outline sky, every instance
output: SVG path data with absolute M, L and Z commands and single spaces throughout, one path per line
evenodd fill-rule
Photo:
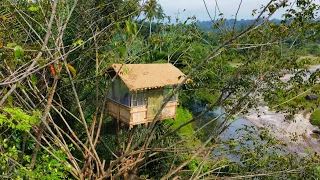
M 204 4 L 203 0 L 158 0 L 158 2 L 162 7 L 166 15 L 173 17 L 171 18 L 180 17 L 178 18 L 184 20 L 188 17 L 196 16 L 198 20 L 202 21 L 206 20 L 210 20 Z M 271 0 L 243 0 L 241 7 L 238 14 L 238 19 L 251 19 L 255 18 L 251 15 L 253 9 L 260 9 L 261 5 L 265 5 Z M 226 19 L 234 18 L 241 0 L 217 0 L 218 5 L 220 10 L 224 15 Z M 214 18 L 215 11 L 215 7 L 216 3 L 215 0 L 205 0 L 210 14 Z M 274 14 L 273 18 L 281 18 L 281 11 L 283 14 L 284 10 L 282 10 L 275 14 Z

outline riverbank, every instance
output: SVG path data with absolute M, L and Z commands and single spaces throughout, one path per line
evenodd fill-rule
M 316 65 L 313 65 L 308 67 L 309 74 L 308 72 L 306 75 L 303 79 L 306 80 L 310 77 L 310 74 L 314 72 L 319 69 L 320 69 L 320 64 Z M 280 80 L 282 80 L 284 82 L 288 82 L 290 79 L 291 78 L 296 74 L 294 73 L 285 73 L 283 77 L 280 78 Z
M 312 125 L 309 120 L 310 114 L 305 115 L 304 117 L 303 113 L 299 113 L 294 116 L 293 120 L 289 120 L 285 121 L 285 113 L 271 111 L 268 106 L 261 106 L 256 110 L 251 110 L 244 117 L 257 127 L 265 127 L 269 129 L 271 135 L 280 140 L 288 145 L 288 150 L 292 152 L 297 152 L 304 155 L 307 149 L 313 152 L 320 152 L 320 144 L 316 138 L 312 134 L 313 129 L 314 130 L 318 128 Z M 307 80 L 313 72 L 320 68 L 320 64 L 314 65 L 308 67 L 309 73 L 305 73 L 304 80 Z M 286 73 L 283 77 L 279 78 L 284 82 L 288 82 L 296 73 Z
M 308 149 L 312 152 L 320 152 L 320 144 L 316 138 L 312 137 L 312 131 L 318 128 L 310 124 L 309 120 L 310 114 L 307 114 L 305 118 L 302 113 L 294 115 L 294 120 L 289 121 L 285 121 L 285 113 L 277 113 L 274 111 L 269 110 L 268 106 L 261 106 L 256 110 L 250 110 L 244 117 L 257 127 L 265 127 L 269 129 L 271 135 L 288 145 L 288 150 L 292 152 L 296 152 L 300 154 L 305 154 Z

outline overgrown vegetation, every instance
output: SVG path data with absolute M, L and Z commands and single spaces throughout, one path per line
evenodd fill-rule
M 44 149 L 39 152 L 39 156 L 37 158 L 37 162 L 42 164 L 32 170 L 28 168 L 30 164 L 34 147 L 36 140 L 28 135 L 33 127 L 39 124 L 41 112 L 35 111 L 31 115 L 26 113 L 19 108 L 2 108 L 3 111 L 0 115 L 0 130 L 3 132 L 0 137 L 0 148 L 1 152 L 0 157 L 0 170 L 2 179 L 22 179 L 26 177 L 30 179 L 59 179 L 68 178 L 70 171 L 70 167 L 65 165 L 67 156 L 62 149 L 57 150 L 54 154 L 50 154 Z M 58 147 L 57 145 L 53 144 L 46 148 L 49 149 L 53 149 Z M 60 161 L 53 157 L 55 156 L 59 157 Z
M 206 31 L 199 27 L 196 18 L 176 19 L 175 23 L 169 23 L 159 3 L 155 0 L 142 1 L 134 0 L 87 1 L 83 0 L 44 0 L 40 1 L 10 0 L 1 0 L 0 6 L 0 179 L 137 179 L 141 178 L 160 179 L 217 179 L 221 178 L 314 179 L 319 178 L 319 155 L 310 153 L 304 157 L 282 151 L 282 143 L 271 137 L 265 129 L 257 136 L 257 130 L 245 129 L 246 133 L 224 141 L 220 137 L 236 114 L 244 112 L 259 105 L 262 97 L 270 107 L 293 114 L 300 111 L 319 108 L 319 100 L 305 101 L 305 95 L 310 92 L 319 96 L 319 71 L 313 72 L 301 68 L 318 63 L 319 49 L 319 25 L 317 12 L 320 6 L 312 1 L 300 0 L 293 2 L 272 0 L 260 9 L 252 11 L 253 19 L 250 25 L 236 25 L 237 21 L 228 20 L 228 27 L 225 26 L 226 20 L 221 12 L 211 24 L 212 30 Z M 112 79 L 107 72 L 113 63 L 121 64 L 158 63 L 171 63 L 186 74 L 170 95 L 179 92 L 181 102 L 176 120 L 167 120 L 161 123 L 157 115 L 150 125 L 137 125 L 131 129 L 107 115 L 106 101 L 110 83 Z M 209 118 L 203 123 L 204 117 L 213 110 L 223 108 L 224 116 L 217 121 L 217 118 Z M 269 21 L 273 14 L 284 8 L 289 9 L 283 13 L 283 19 L 277 22 Z M 200 113 L 193 115 L 188 109 L 196 102 L 203 106 Z M 282 72 L 292 72 L 299 71 L 286 83 L 281 80 Z
M 189 110 L 184 108 L 180 106 L 180 107 L 177 108 L 177 115 L 176 119 L 171 119 L 166 121 L 165 123 L 168 123 L 171 129 L 176 129 L 183 124 L 191 120 L 192 119 L 192 115 L 190 111 Z M 178 134 L 183 137 L 190 136 L 194 134 L 194 130 L 192 126 L 192 124 L 188 124 L 179 129 Z
M 311 115 L 310 120 L 312 124 L 317 126 L 320 127 L 320 110 L 318 109 L 314 111 Z
M 319 107 L 320 103 L 320 101 L 318 98 L 313 100 L 309 100 L 305 97 L 310 94 L 313 94 L 317 96 L 320 96 L 320 87 L 318 84 L 314 85 L 310 84 L 304 85 L 301 84 L 299 76 L 295 77 L 291 80 L 292 85 L 293 84 L 297 84 L 287 89 L 282 89 L 278 88 L 277 90 L 267 93 L 265 99 L 267 100 L 269 106 L 274 108 L 274 109 L 286 112 L 292 117 L 294 114 L 304 112 L 308 113 L 312 112 Z M 296 85 L 299 84 L 298 86 Z M 291 119 L 293 118 L 288 118 Z

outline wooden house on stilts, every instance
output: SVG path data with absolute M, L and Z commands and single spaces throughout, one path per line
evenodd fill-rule
M 166 101 L 164 98 L 176 85 L 182 82 L 185 76 L 180 70 L 171 64 L 168 63 L 164 64 L 113 64 L 111 69 L 109 70 L 109 74 L 115 79 L 110 85 L 107 104 L 107 113 L 116 119 L 126 124 L 131 128 L 135 125 L 142 124 L 146 124 L 152 121 L 162 105 Z M 176 118 L 176 111 L 178 104 L 178 96 L 176 93 L 170 100 L 161 113 L 160 119 Z

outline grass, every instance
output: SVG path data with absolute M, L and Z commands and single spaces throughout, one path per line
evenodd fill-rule
M 237 62 L 232 62 L 228 63 L 231 64 L 229 65 L 235 68 L 236 68 L 240 67 L 242 64 L 243 66 L 243 63 Z
M 181 139 L 186 138 L 186 140 L 183 144 L 183 147 L 192 150 L 201 146 L 203 143 L 196 137 L 194 128 L 192 123 L 189 123 L 178 130 L 177 134 L 179 135 Z M 170 124 L 170 129 L 174 130 L 178 128 L 178 127 L 192 119 L 193 117 L 192 113 L 187 109 L 180 106 L 180 107 L 177 108 L 177 116 L 175 120 L 173 119 L 166 120 L 166 123 Z M 202 157 L 196 157 L 190 162 L 186 165 L 186 167 L 194 172 L 196 171 L 202 161 Z M 205 172 L 209 170 L 210 164 L 206 161 L 203 168 L 202 172 Z M 185 160 L 189 159 L 191 156 L 191 154 L 185 154 L 183 156 Z
M 186 140 L 185 144 L 187 147 L 188 148 L 193 148 L 197 147 L 201 145 L 201 141 L 198 139 L 194 133 L 195 132 L 192 124 L 193 123 L 189 123 L 178 130 L 177 134 L 182 138 L 185 138 L 191 136 L 191 137 Z M 192 113 L 187 109 L 180 107 L 178 107 L 177 110 L 177 116 L 175 120 L 174 119 L 170 119 L 165 122 L 170 125 L 170 129 L 174 130 L 175 129 L 176 129 L 181 125 L 187 122 L 193 118 Z
M 171 129 L 175 129 L 179 127 L 179 126 L 192 119 L 192 115 L 190 111 L 187 109 L 181 108 L 183 107 L 178 107 L 177 110 L 177 116 L 175 120 L 173 119 L 168 120 L 167 122 L 171 125 L 170 128 Z M 179 136 L 188 136 L 193 134 L 194 132 L 194 130 L 191 123 L 181 128 L 178 132 Z
M 311 124 L 319 127 L 320 129 L 320 109 L 318 109 L 314 111 L 311 115 L 310 120 Z
M 320 58 L 312 55 L 307 55 L 309 56 L 303 56 L 299 57 L 297 61 L 296 62 L 298 66 L 298 67 L 303 68 L 307 67 L 305 66 L 315 65 L 320 63 Z
M 315 94 L 320 97 L 320 85 L 314 85 L 311 90 L 312 91 L 304 92 L 310 87 L 303 87 L 299 89 L 296 88 L 292 90 L 280 90 L 267 98 L 265 98 L 266 102 L 268 102 L 269 107 L 275 107 L 275 110 L 285 111 L 289 111 L 293 113 L 293 114 L 303 112 L 310 112 L 310 110 L 315 109 L 320 106 L 320 99 L 314 100 L 306 100 L 306 95 L 311 94 Z M 304 93 L 302 95 L 298 96 L 300 93 Z M 282 104 L 279 106 L 277 105 Z M 287 103 L 282 103 L 285 102 Z

